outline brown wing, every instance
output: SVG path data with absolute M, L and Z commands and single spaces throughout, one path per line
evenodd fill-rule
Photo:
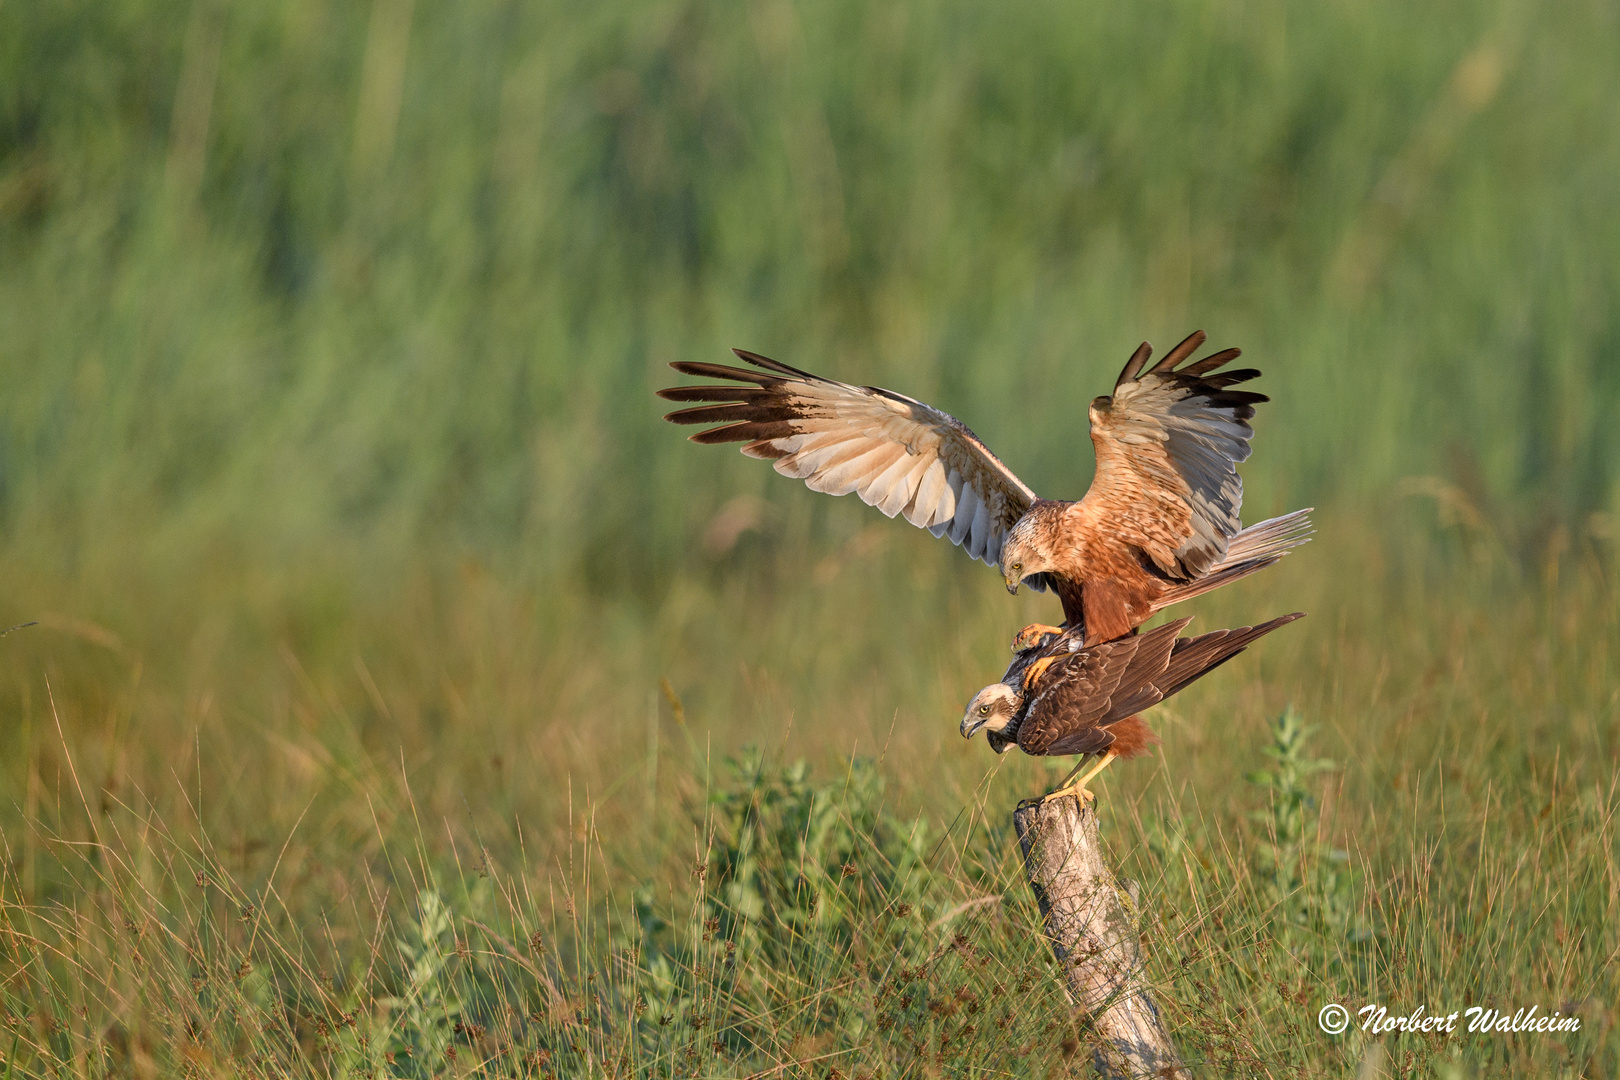
M 1165 670 L 1155 681 L 1158 699 L 1140 706 L 1128 701 L 1119 703 L 1118 708 L 1133 707 L 1136 711 L 1170 697 L 1240 653 L 1255 641 L 1284 625 L 1305 617 L 1304 613 L 1298 612 L 1276 618 L 1255 626 L 1216 631 L 1193 638 L 1178 640 Z
M 1170 697 L 1246 649 L 1253 642 L 1280 627 L 1304 617 L 1304 613 L 1292 613 L 1255 626 L 1221 630 L 1191 638 L 1174 637 L 1191 619 L 1174 621 L 1139 635 L 1119 639 L 1075 653 L 1071 660 L 1054 663 L 1036 687 L 1031 688 L 1028 709 L 1018 732 L 1018 745 L 1030 754 L 1069 755 L 1104 752 L 1114 741 L 1113 726 Z
M 671 412 L 665 418 L 677 424 L 721 424 L 691 437 L 699 443 L 743 442 L 743 454 L 773 461 L 777 472 L 802 480 L 814 490 L 840 496 L 853 492 L 888 516 L 903 514 L 908 521 L 963 547 L 974 558 L 997 567 L 1007 532 L 1035 500 L 1034 494 L 959 420 L 923 403 L 883 389 L 846 384 L 822 378 L 756 354 L 733 349 L 738 356 L 766 374 L 716 364 L 679 362 L 670 365 L 683 374 L 729 380 L 737 384 L 677 387 L 657 392 L 665 400 L 719 403 Z
M 1202 331 L 1192 334 L 1150 370 L 1141 372 L 1152 351 L 1145 342 L 1122 370 L 1112 395 L 1094 399 L 1090 409 L 1091 434 L 1097 458 L 1094 479 L 1081 505 L 1082 513 L 1110 537 L 1137 550 L 1157 575 L 1182 582 L 1201 576 L 1226 553 L 1229 538 L 1239 531 L 1242 484 L 1234 466 L 1249 457 L 1253 406 L 1268 399 L 1262 394 L 1228 388 L 1259 376 L 1257 369 L 1216 372 L 1240 354 L 1236 348 L 1219 352 L 1177 369 L 1204 341 Z
M 1030 687 L 1025 715 L 1018 730 L 1018 746 L 1033 755 L 1064 755 L 1102 752 L 1114 741 L 1106 725 L 1118 719 L 1112 706 L 1117 697 L 1134 695 L 1166 669 L 1179 631 L 1190 622 L 1190 618 L 1166 624 L 1141 635 L 1131 635 L 1083 649 L 1050 665 L 1034 687 Z

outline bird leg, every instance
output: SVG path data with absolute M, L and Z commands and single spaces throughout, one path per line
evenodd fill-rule
M 1059 627 L 1036 623 L 1024 627 L 1014 638 L 1012 648 L 1016 653 L 1037 646 L 1044 636 L 1050 634 L 1060 634 L 1064 631 Z
M 1064 656 L 1051 656 L 1041 658 L 1033 662 L 1026 671 L 1023 680 L 1023 684 L 1026 691 L 1032 687 L 1050 665 Z
M 1051 792 L 1042 798 L 1042 802 L 1073 793 L 1078 795 L 1082 802 L 1095 800 L 1095 795 L 1085 788 L 1086 783 L 1108 766 L 1118 755 L 1112 751 L 1103 754 L 1094 766 L 1077 780 L 1072 783 L 1068 782 L 1087 764 L 1084 760 L 1070 772 L 1058 789 Z

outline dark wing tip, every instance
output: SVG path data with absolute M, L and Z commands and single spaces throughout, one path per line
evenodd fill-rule
M 749 364 L 778 374 L 794 378 L 813 380 L 817 377 L 805 371 L 750 351 L 734 347 L 731 351 L 740 359 Z
M 1252 627 L 1238 628 L 1228 632 L 1242 638 L 1244 647 L 1256 640 L 1281 627 L 1306 617 L 1306 612 L 1296 612 L 1268 620 Z
M 1203 375 L 1222 367 L 1241 356 L 1241 349 L 1235 348 L 1228 348 L 1203 358 L 1182 369 L 1181 373 L 1191 375 Z
M 1116 390 L 1122 385 L 1135 379 L 1152 354 L 1152 349 L 1150 343 L 1143 341 L 1129 359 L 1116 380 L 1115 386 Z
M 1191 334 L 1176 346 L 1149 371 L 1150 375 L 1164 372 L 1174 369 L 1176 365 L 1194 353 L 1203 343 L 1207 337 L 1205 331 L 1199 330 Z
M 696 377 L 725 379 L 733 381 L 750 383 L 759 386 L 765 386 L 774 381 L 769 377 L 729 366 L 697 361 L 677 361 L 670 363 L 670 367 L 682 374 Z
M 1246 368 L 1231 371 L 1193 376 L 1189 376 L 1189 380 L 1198 382 L 1211 387 L 1224 388 L 1251 380 L 1260 377 L 1261 373 L 1258 369 Z M 1179 374 L 1186 374 L 1187 369 Z
M 768 389 L 763 387 L 701 384 L 667 388 L 656 391 L 655 395 L 667 401 L 686 402 L 724 402 L 745 403 L 756 402 L 768 396 Z
M 744 403 L 723 403 L 705 405 L 679 410 L 666 414 L 664 420 L 677 424 L 721 423 L 758 419 L 760 411 Z
M 671 412 L 664 415 L 663 419 L 668 422 L 679 425 L 686 425 L 720 423 L 738 423 L 753 419 L 751 416 L 701 415 L 702 410 L 694 409 L 686 409 Z M 693 440 L 698 437 L 692 436 Z
M 741 422 L 705 430 L 688 437 L 689 441 L 709 445 L 732 442 L 743 442 L 748 443 L 767 442 L 794 434 L 792 422 L 773 420 L 746 420 Z

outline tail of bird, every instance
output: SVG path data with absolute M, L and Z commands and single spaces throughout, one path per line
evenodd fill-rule
M 1308 515 L 1313 508 L 1307 508 L 1255 524 L 1237 533 L 1230 539 L 1225 556 L 1204 576 L 1168 591 L 1155 602 L 1154 611 L 1202 594 L 1230 583 L 1275 563 L 1295 548 L 1309 541 L 1314 529 Z
M 1305 508 L 1249 526 L 1236 534 L 1229 540 L 1227 553 L 1216 568 L 1236 562 L 1275 554 L 1279 556 L 1307 542 L 1313 531 L 1313 525 L 1308 516 L 1314 508 Z
M 1303 613 L 1292 613 L 1255 626 L 1220 630 L 1190 638 L 1171 638 L 1191 620 L 1185 619 L 1167 623 L 1142 635 L 1138 656 L 1147 656 L 1149 665 L 1159 669 L 1150 681 L 1129 681 L 1129 672 L 1119 681 L 1123 691 L 1110 702 L 1108 715 L 1100 722 L 1105 726 L 1120 722 L 1170 697 L 1240 653 L 1259 638 L 1284 625 L 1304 617 Z
M 1222 630 L 1176 641 L 1167 668 L 1153 681 L 1165 699 L 1171 696 L 1240 653 L 1255 641 L 1278 628 L 1304 617 L 1304 613 L 1292 613 L 1255 626 Z

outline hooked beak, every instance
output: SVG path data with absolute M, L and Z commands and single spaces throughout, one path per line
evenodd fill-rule
M 1021 577 L 1006 573 L 1005 578 L 1007 591 L 1011 594 L 1016 595 L 1021 581 Z
M 969 712 L 963 719 L 960 726 L 960 732 L 963 738 L 970 739 L 989 718 L 979 716 L 974 712 Z

